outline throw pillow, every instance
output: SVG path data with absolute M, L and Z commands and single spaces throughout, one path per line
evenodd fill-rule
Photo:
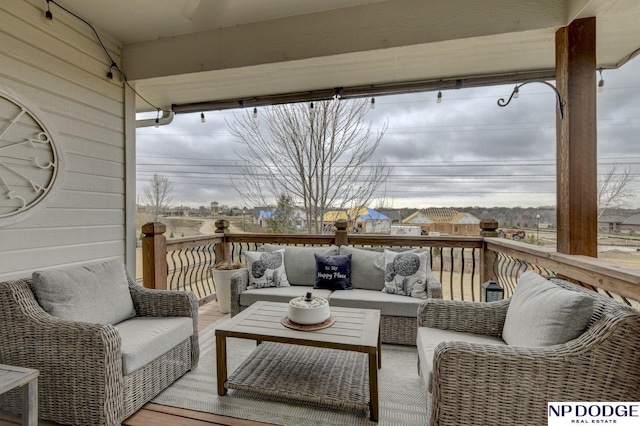
M 327 256 L 314 254 L 316 262 L 316 279 L 314 289 L 347 290 L 351 289 L 351 254 L 345 255 L 339 255 Z
M 587 295 L 559 287 L 533 271 L 528 271 L 521 276 L 509 304 L 503 329 L 502 337 L 505 342 L 510 345 L 534 347 L 549 346 L 565 343 L 580 336 L 586 330 L 593 312 L 593 299 Z
M 258 249 L 262 252 L 270 252 L 285 249 L 285 269 L 287 274 L 287 278 L 290 285 L 296 285 L 313 286 L 315 282 L 316 264 L 313 254 L 330 255 L 334 255 L 338 254 L 338 246 L 318 247 L 307 247 L 285 246 L 266 244 Z
M 430 281 L 437 281 L 430 270 L 428 253 L 422 252 L 403 252 L 399 253 L 387 250 L 385 250 L 385 287 L 382 291 L 386 293 L 408 296 L 425 299 L 427 298 L 426 288 Z
M 129 290 L 128 282 L 123 263 L 116 260 L 93 265 L 45 271 L 37 271 L 32 274 L 35 296 L 44 310 L 53 316 L 63 319 L 101 324 L 116 324 L 135 316 L 135 311 Z
M 271 252 L 245 252 L 245 257 L 249 273 L 249 281 L 247 289 L 256 289 L 272 287 L 280 287 L 289 286 L 284 261 L 284 249 Z

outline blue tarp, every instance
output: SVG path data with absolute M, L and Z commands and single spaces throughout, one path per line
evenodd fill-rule
M 364 220 L 387 220 L 390 218 L 383 214 L 376 211 L 368 207 L 365 207 L 366 211 L 367 210 L 368 214 L 360 215 L 360 217 Z

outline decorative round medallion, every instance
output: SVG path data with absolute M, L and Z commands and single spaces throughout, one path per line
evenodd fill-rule
M 48 124 L 46 117 L 37 107 L 8 89 L 0 86 L 0 226 L 5 226 L 25 219 L 44 206 L 43 201 L 47 201 L 54 185 L 60 180 L 63 169 L 61 154 L 54 144 L 57 136 L 52 126 Z

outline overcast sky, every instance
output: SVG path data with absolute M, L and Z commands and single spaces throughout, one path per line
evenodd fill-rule
M 385 159 L 394 169 L 379 195 L 389 207 L 458 207 L 473 206 L 534 207 L 556 205 L 555 184 L 555 94 L 548 86 L 533 83 L 521 88 L 519 97 L 502 109 L 496 103 L 499 98 L 508 98 L 515 85 L 443 91 L 442 103 L 436 103 L 437 92 L 377 97 L 374 109 L 366 116 L 374 128 L 381 128 L 386 120 L 388 128 L 372 160 Z M 232 120 L 234 115 L 250 113 L 246 109 L 205 113 L 206 123 L 200 123 L 200 113 L 177 115 L 169 126 L 141 128 L 137 130 L 137 177 L 139 195 L 155 173 L 168 177 L 174 184 L 173 204 L 196 207 L 216 201 L 220 204 L 243 206 L 243 201 L 231 185 L 243 149 L 242 145 L 229 134 L 225 120 Z M 604 70 L 605 90 L 598 94 L 598 167 L 601 175 L 615 162 L 640 173 L 640 58 L 636 58 L 617 70 Z M 640 207 L 640 196 L 633 201 L 633 207 Z

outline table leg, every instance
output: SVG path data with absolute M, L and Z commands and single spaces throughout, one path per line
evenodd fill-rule
M 23 386 L 23 402 L 22 425 L 25 426 L 38 426 L 38 379 L 36 378 Z
M 378 370 L 377 366 L 378 362 L 377 357 L 378 359 L 377 353 L 369 353 L 368 365 L 369 369 L 369 378 L 370 408 L 370 417 L 371 421 L 378 422 L 379 415 L 378 392 Z
M 377 347 L 378 355 L 377 353 L 378 362 L 378 366 L 379 370 L 382 366 L 381 353 L 381 332 L 379 328 L 378 341 Z
M 226 394 L 227 390 L 226 391 L 225 383 L 227 379 L 227 365 L 226 342 L 226 337 L 216 335 L 216 355 L 217 375 L 217 379 L 218 395 L 222 396 Z

